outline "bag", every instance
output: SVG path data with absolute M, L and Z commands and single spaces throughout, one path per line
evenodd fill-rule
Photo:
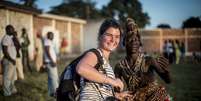
M 91 52 L 95 53 L 96 57 L 97 55 L 98 62 L 95 67 L 96 67 L 97 70 L 102 68 L 103 69 L 102 67 L 103 63 L 103 59 L 100 53 L 97 49 L 91 49 L 87 51 L 83 54 L 74 60 L 67 66 L 62 74 L 61 73 L 59 87 L 58 86 L 56 94 L 57 98 L 57 101 L 77 101 L 79 100 L 80 86 L 80 77 L 78 73 L 77 75 L 76 68 L 76 67 L 79 62 L 86 53 Z

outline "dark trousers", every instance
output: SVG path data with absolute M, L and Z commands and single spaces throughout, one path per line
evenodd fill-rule
M 24 70 L 24 71 L 28 71 L 28 69 L 31 73 L 32 71 L 29 61 L 30 63 L 29 58 L 28 50 L 22 50 L 22 62 Z

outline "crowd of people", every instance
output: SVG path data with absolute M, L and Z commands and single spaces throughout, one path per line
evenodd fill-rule
M 185 54 L 186 50 L 185 51 L 185 46 L 184 42 L 180 42 L 179 40 L 165 40 L 164 42 L 163 49 L 163 53 L 164 57 L 168 59 L 171 64 L 178 64 L 184 61 Z
M 22 28 L 22 32 L 21 37 L 18 37 L 17 33 L 12 25 L 7 25 L 5 29 L 6 33 L 3 37 L 1 43 L 2 50 L 3 54 L 3 56 L 1 60 L 1 64 L 3 69 L 3 90 L 4 96 L 10 96 L 13 94 L 17 93 L 17 90 L 15 86 L 15 81 L 18 80 L 23 80 L 24 78 L 24 72 L 28 72 L 32 73 L 34 70 L 39 71 L 44 68 L 47 69 L 48 79 L 48 91 L 50 96 L 54 96 L 55 91 L 56 93 L 56 89 L 58 86 L 58 78 L 57 65 L 56 63 L 57 59 L 56 53 L 54 50 L 53 41 L 54 35 L 52 32 L 48 32 L 46 37 L 42 38 L 40 34 L 37 35 L 37 44 L 34 46 L 36 47 L 35 51 L 36 53 L 34 61 L 35 62 L 35 66 L 31 66 L 30 64 L 29 55 L 29 50 L 30 41 L 28 35 L 28 34 L 25 28 Z
M 106 19 L 102 24 L 98 32 L 98 47 L 95 49 L 101 54 L 103 61 L 102 69 L 95 69 L 98 63 L 98 59 L 93 52 L 89 52 L 84 55 L 79 62 L 76 67 L 76 72 L 81 76 L 80 87 L 81 87 L 80 92 L 79 101 L 100 101 L 111 100 L 142 101 L 168 101 L 168 92 L 166 91 L 164 86 L 157 83 L 155 77 L 154 70 L 166 83 L 170 83 L 169 64 L 166 58 L 171 59 L 171 55 L 174 51 L 173 47 L 175 47 L 175 53 L 177 53 L 177 49 L 180 47 L 177 42 L 171 46 L 167 41 L 165 44 L 164 49 L 164 54 L 165 58 L 161 56 L 155 58 L 147 55 L 144 55 L 141 51 L 142 42 L 141 41 L 141 36 L 139 32 L 138 27 L 134 20 L 129 17 L 126 21 L 124 35 L 122 35 L 122 29 L 120 25 L 117 20 L 111 19 Z M 26 71 L 32 72 L 33 70 L 29 63 L 28 47 L 30 43 L 27 32 L 25 28 L 22 29 L 22 34 L 20 38 L 17 37 L 17 33 L 12 25 L 8 25 L 6 28 L 6 33 L 2 39 L 1 46 L 2 44 L 3 53 L 2 64 L 4 72 L 3 75 L 3 91 L 5 96 L 10 96 L 18 91 L 17 90 L 14 83 L 18 74 L 22 80 L 24 78 L 23 69 Z M 48 76 L 48 92 L 49 96 L 55 97 L 57 87 L 59 86 L 59 80 L 57 66 L 57 56 L 53 45 L 54 33 L 49 31 L 44 39 L 41 34 L 37 34 L 37 40 L 42 44 L 36 44 L 36 55 L 34 61 L 37 62 L 35 66 L 38 72 L 41 68 L 46 68 Z M 109 59 L 110 55 L 118 46 L 122 37 L 124 38 L 123 43 L 126 49 L 126 56 L 116 64 L 114 69 L 110 64 Z M 17 64 L 21 62 L 23 67 L 24 68 L 19 68 Z M 67 43 L 63 41 L 63 46 L 67 46 Z M 19 69 L 20 73 L 15 71 Z M 175 59 L 176 62 L 180 60 Z M 23 59 L 20 61 L 21 57 Z M 173 60 L 169 61 L 172 62 Z

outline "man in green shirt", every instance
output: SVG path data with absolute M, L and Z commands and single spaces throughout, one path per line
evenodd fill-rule
M 25 70 L 26 71 L 27 71 L 27 67 L 31 73 L 32 70 L 30 66 L 29 61 L 28 47 L 30 44 L 30 40 L 29 40 L 27 32 L 25 28 L 22 28 L 21 43 L 22 58 L 23 67 Z

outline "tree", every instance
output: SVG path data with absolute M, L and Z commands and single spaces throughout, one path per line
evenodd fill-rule
M 141 3 L 137 0 L 111 0 L 108 5 L 103 7 L 102 12 L 102 14 L 106 17 L 112 17 L 118 19 L 122 22 L 125 22 L 125 18 L 128 17 L 133 18 L 139 26 L 140 28 L 145 27 L 146 24 L 149 24 L 149 19 L 150 19 L 147 13 L 145 13 L 142 11 L 142 7 Z
M 182 27 L 183 28 L 201 28 L 201 21 L 199 17 L 191 17 L 189 18 L 183 22 Z
M 163 23 L 161 24 L 160 24 L 156 27 L 159 28 L 166 29 L 170 29 L 172 27 L 168 24 Z
M 49 13 L 61 15 L 74 17 L 78 18 L 87 19 L 96 19 L 101 17 L 101 14 L 99 10 L 95 8 L 95 4 L 97 3 L 90 1 L 92 0 L 66 0 L 65 2 L 57 6 L 51 8 L 53 9 L 49 12 Z
M 37 0 L 21 0 L 19 1 L 24 2 L 23 5 L 28 7 L 37 8 L 37 5 L 35 4 Z

